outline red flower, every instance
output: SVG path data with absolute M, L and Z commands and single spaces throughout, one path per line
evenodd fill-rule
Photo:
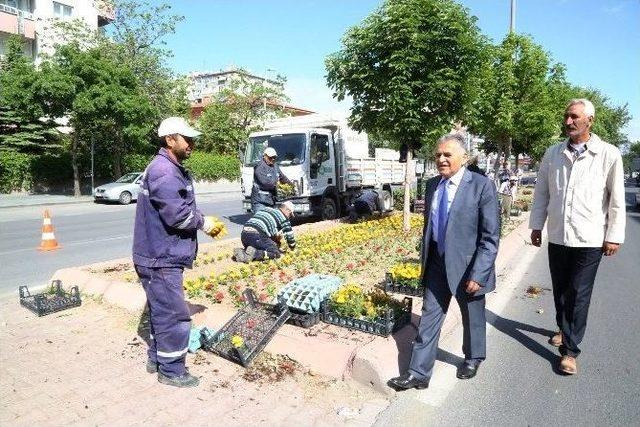
M 268 295 L 265 293 L 260 293 L 258 297 L 258 298 L 260 302 L 264 302 L 268 299 Z
M 348 263 L 350 264 L 347 264 L 346 268 L 350 270 L 353 270 L 355 266 L 354 265 L 353 263 Z
M 214 295 L 214 299 L 219 303 L 223 301 L 224 297 L 224 293 L 220 291 L 219 291 Z
M 249 319 L 246 324 L 248 328 L 250 328 L 251 329 L 255 327 L 257 322 L 256 321 L 255 319 Z

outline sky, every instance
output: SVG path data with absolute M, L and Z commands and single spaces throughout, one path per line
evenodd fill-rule
M 272 78 L 279 73 L 287 78 L 285 90 L 294 106 L 319 112 L 348 112 L 349 103 L 335 101 L 325 83 L 324 59 L 327 55 L 340 49 L 342 37 L 348 28 L 357 25 L 382 4 L 380 0 L 170 0 L 174 13 L 185 16 L 185 20 L 178 25 L 176 33 L 165 40 L 174 55 L 169 64 L 175 71 L 182 74 L 194 71 L 218 71 L 232 67 L 241 67 L 256 74 Z M 554 61 L 566 64 L 568 80 L 574 84 L 598 88 L 616 105 L 627 104 L 633 120 L 625 130 L 631 141 L 640 140 L 640 0 L 517 0 L 515 30 L 529 35 L 549 53 Z M 495 42 L 501 41 L 509 30 L 510 0 L 457 0 L 475 16 L 481 31 Z

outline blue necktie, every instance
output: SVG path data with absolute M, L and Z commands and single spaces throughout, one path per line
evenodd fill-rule
M 442 188 L 440 194 L 440 198 L 438 208 L 438 235 L 437 239 L 438 253 L 442 256 L 445 251 L 445 241 L 448 218 L 448 194 L 447 189 L 449 180 L 448 179 L 441 182 Z

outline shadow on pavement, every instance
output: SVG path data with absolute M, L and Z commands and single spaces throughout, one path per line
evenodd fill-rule
M 411 358 L 413 342 L 416 336 L 418 327 L 420 320 L 420 316 L 412 312 L 412 322 L 391 336 L 395 340 L 398 351 L 397 361 L 400 375 L 407 372 Z M 455 367 L 459 366 L 464 362 L 464 358 L 461 357 L 440 348 L 438 347 L 436 359 L 441 362 L 449 364 Z
M 557 364 L 559 355 L 540 343 L 526 335 L 524 332 L 532 332 L 549 338 L 553 336 L 555 332 L 547 329 L 534 326 L 517 321 L 505 318 L 498 315 L 487 309 L 486 314 L 487 322 L 503 333 L 513 338 L 525 347 L 534 353 L 545 359 L 550 363 L 553 370 L 556 374 L 562 374 L 557 368 Z

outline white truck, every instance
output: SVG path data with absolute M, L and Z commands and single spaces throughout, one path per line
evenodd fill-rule
M 368 138 L 365 133 L 359 133 L 348 127 L 346 120 L 326 115 L 312 114 L 310 115 L 278 119 L 265 124 L 265 130 L 252 133 L 247 143 L 242 168 L 241 184 L 244 197 L 243 209 L 250 213 L 251 209 L 250 197 L 253 183 L 253 174 L 254 166 L 261 161 L 265 147 L 273 147 L 278 155 L 277 162 L 282 173 L 294 183 L 296 188 L 296 195 L 289 199 L 294 203 L 296 216 L 308 216 L 317 215 L 324 219 L 335 219 L 343 214 L 353 198 L 363 189 L 377 189 L 383 211 L 393 210 L 392 187 L 404 183 L 405 165 L 396 159 L 390 158 L 388 151 L 378 157 L 370 158 Z

